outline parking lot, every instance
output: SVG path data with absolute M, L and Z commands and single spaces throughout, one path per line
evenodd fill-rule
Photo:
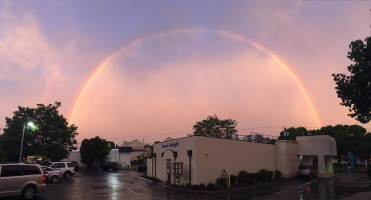
M 69 180 L 61 180 L 56 184 L 47 184 L 47 192 L 38 194 L 35 199 L 44 200 L 103 199 L 115 200 L 117 199 L 142 200 L 147 199 L 170 200 L 177 199 L 182 200 L 199 199 L 197 200 L 252 199 L 347 199 L 351 199 L 355 195 L 359 195 L 361 199 L 365 199 L 370 198 L 367 192 L 371 192 L 371 181 L 365 174 L 359 173 L 352 174 L 346 173 L 342 174 L 338 174 L 336 178 L 318 181 L 316 180 L 309 181 L 304 179 L 300 180 L 295 178 L 286 180 L 275 181 L 251 186 L 243 188 L 236 188 L 226 191 L 187 191 L 170 188 L 160 183 L 155 184 L 138 178 L 141 174 L 132 170 L 121 170 L 118 172 L 104 172 L 96 170 L 81 170 Z M 19 199 L 14 197 L 4 199 Z

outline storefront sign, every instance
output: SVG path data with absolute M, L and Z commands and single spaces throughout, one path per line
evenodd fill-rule
M 170 147 L 175 148 L 178 146 L 179 146 L 179 142 L 170 142 L 172 143 L 164 144 L 163 143 L 162 148 L 170 148 L 168 147 L 172 148 Z

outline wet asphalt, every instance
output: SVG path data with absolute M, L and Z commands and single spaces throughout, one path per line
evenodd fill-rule
M 293 199 L 371 199 L 371 181 L 367 175 L 359 173 L 349 173 L 339 174 L 334 178 L 322 180 L 289 179 L 284 179 L 267 183 L 259 184 L 241 188 L 233 188 L 229 190 L 219 191 L 188 191 L 170 188 L 164 184 L 158 183 L 152 183 L 138 178 L 143 173 L 139 173 L 129 170 L 122 170 L 118 172 L 105 172 L 93 170 L 81 170 L 69 180 L 61 180 L 56 184 L 47 184 L 47 192 L 38 194 L 35 199 L 40 200 L 73 200 L 82 199 L 91 200 L 95 199 L 110 200 L 128 199 L 129 200 L 145 200 L 149 199 L 160 200 L 233 200 L 248 199 L 283 199 L 281 200 Z M 18 197 L 4 199 L 19 199 Z

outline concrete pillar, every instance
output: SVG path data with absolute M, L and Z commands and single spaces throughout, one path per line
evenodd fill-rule
M 327 171 L 327 177 L 331 177 L 334 176 L 333 165 L 332 160 L 332 156 L 325 156 L 326 165 Z
M 326 178 L 325 162 L 325 158 L 324 155 L 318 155 L 318 177 L 321 178 Z

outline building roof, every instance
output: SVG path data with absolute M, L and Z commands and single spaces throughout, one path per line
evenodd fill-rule
M 174 139 L 169 137 L 168 137 L 162 142 L 166 142 L 172 140 Z
M 133 148 L 131 147 L 119 147 L 119 152 L 133 152 Z

